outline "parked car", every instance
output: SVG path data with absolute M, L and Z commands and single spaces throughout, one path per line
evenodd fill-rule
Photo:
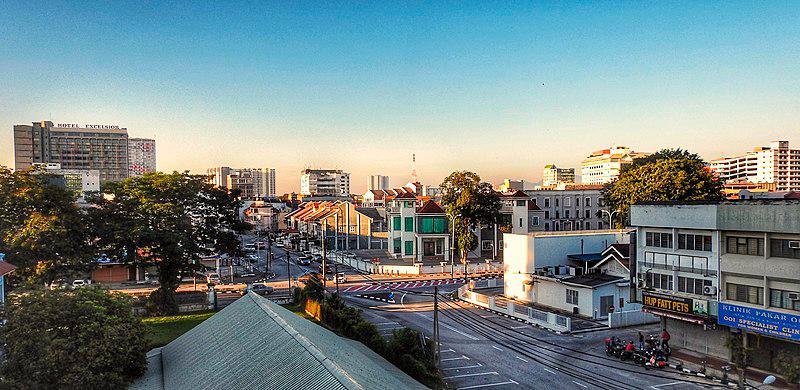
M 250 286 L 249 290 L 257 294 L 262 295 L 267 295 L 273 293 L 274 290 L 272 286 L 269 286 L 264 283 L 254 283 Z
M 256 276 L 255 273 L 250 272 L 246 272 L 246 273 L 241 274 L 241 277 L 254 277 Z
M 322 262 L 323 256 L 319 254 L 314 254 L 313 256 L 312 254 L 313 261 L 318 262 L 318 263 Z
M 345 283 L 347 282 L 347 278 L 345 274 L 346 273 L 341 272 L 336 274 L 336 282 L 339 283 Z
M 220 284 L 221 282 L 219 275 L 215 272 L 212 272 L 207 274 L 206 279 L 207 277 L 207 283 L 210 284 Z
M 283 248 L 285 247 L 284 243 L 280 242 L 276 243 L 275 246 L 279 248 Z
M 91 282 L 91 281 L 87 279 L 77 279 L 72 282 L 71 287 L 73 289 L 75 289 L 86 286 L 92 283 Z

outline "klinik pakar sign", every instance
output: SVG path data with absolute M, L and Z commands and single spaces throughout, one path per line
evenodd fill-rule
M 777 337 L 800 341 L 800 316 L 790 314 L 723 303 L 719 303 L 718 308 L 718 324 L 733 327 Z

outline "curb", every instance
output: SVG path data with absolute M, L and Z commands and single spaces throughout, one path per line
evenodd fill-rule
M 392 304 L 396 303 L 396 301 L 392 299 L 388 299 L 373 297 L 374 296 L 355 294 L 357 295 L 352 295 L 355 297 L 379 301 L 387 303 L 392 303 Z
M 668 363 L 668 367 L 681 372 L 685 374 L 688 374 L 707 379 L 735 389 L 738 385 L 737 381 L 729 379 L 724 379 L 711 376 L 699 371 L 684 368 L 682 363 L 675 364 L 673 363 Z

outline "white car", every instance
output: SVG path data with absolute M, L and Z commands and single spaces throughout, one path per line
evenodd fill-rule
M 82 279 L 78 279 L 73 281 L 71 286 L 73 290 L 74 289 L 75 289 L 86 286 L 92 283 L 91 282 L 91 281 L 87 279 L 86 280 Z

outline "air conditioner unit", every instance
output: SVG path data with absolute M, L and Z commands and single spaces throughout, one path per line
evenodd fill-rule
M 716 295 L 717 293 L 717 287 L 715 286 L 704 286 L 703 289 L 703 294 L 706 295 Z
M 791 292 L 787 293 L 788 300 L 796 301 L 800 300 L 800 293 L 796 292 Z
M 789 248 L 794 249 L 800 249 L 800 241 L 789 241 Z
M 646 280 L 643 279 L 639 279 L 637 282 L 637 288 L 643 289 L 647 287 Z

